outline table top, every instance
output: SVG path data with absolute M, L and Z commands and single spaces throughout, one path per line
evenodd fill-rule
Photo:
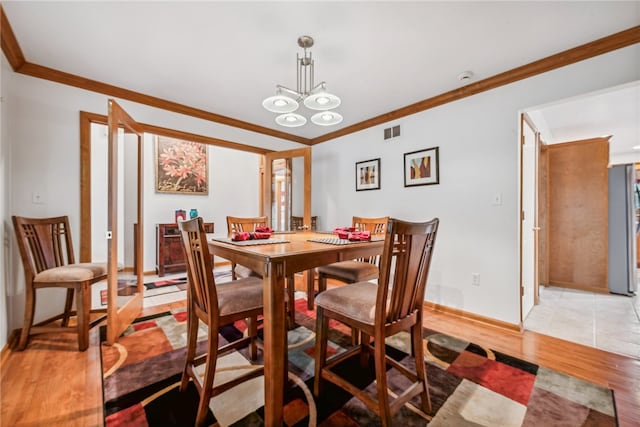
M 250 253 L 256 256 L 272 258 L 284 258 L 299 255 L 310 255 L 316 253 L 328 253 L 361 252 L 365 247 L 372 250 L 381 252 L 381 248 L 383 247 L 384 239 L 379 237 L 373 237 L 371 241 L 356 241 L 345 244 L 334 244 L 311 241 L 311 239 L 327 239 L 333 237 L 327 233 L 305 232 L 297 232 L 280 235 L 276 234 L 272 235 L 271 239 L 276 243 L 270 244 L 262 243 L 253 245 L 242 242 L 233 242 L 228 239 L 222 238 L 209 238 L 209 242 L 210 246 L 238 252 Z

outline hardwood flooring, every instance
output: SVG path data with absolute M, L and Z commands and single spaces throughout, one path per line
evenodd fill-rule
M 89 350 L 78 353 L 75 336 L 71 334 L 45 334 L 33 337 L 25 352 L 15 352 L 9 349 L 3 350 L 0 364 L 0 426 L 103 426 L 100 354 L 98 328 L 91 330 Z M 461 318 L 454 315 L 427 310 L 425 314 L 425 326 L 435 330 L 490 347 L 495 350 L 614 389 L 620 427 L 637 426 L 640 419 L 640 360 L 621 356 L 528 331 L 520 333 Z M 184 301 L 145 309 L 143 316 L 184 306 Z

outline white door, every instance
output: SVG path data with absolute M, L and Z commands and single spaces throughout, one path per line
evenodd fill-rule
M 521 217 L 521 323 L 527 317 L 535 302 L 535 295 L 537 291 L 537 235 L 538 231 L 537 220 L 537 176 L 538 142 L 537 133 L 524 113 L 521 120 L 521 182 L 522 186 L 521 203 L 522 212 Z

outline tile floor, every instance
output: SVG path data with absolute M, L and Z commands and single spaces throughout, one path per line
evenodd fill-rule
M 524 322 L 525 329 L 608 351 L 640 359 L 640 299 L 638 295 L 632 297 L 610 294 L 599 294 L 551 286 L 547 287 L 543 286 L 540 289 L 540 303 L 534 307 Z

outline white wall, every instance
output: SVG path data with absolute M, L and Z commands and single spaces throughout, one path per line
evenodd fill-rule
M 531 106 L 636 80 L 640 74 L 640 46 L 636 45 L 432 109 L 328 142 L 313 147 L 313 213 L 319 217 L 319 229 L 329 229 L 337 225 L 350 223 L 352 215 L 371 216 L 391 215 L 402 219 L 418 221 L 439 217 L 441 221 L 427 291 L 426 300 L 514 324 L 519 323 L 519 250 L 518 219 L 519 175 L 518 139 L 519 111 Z M 403 180 L 403 153 L 436 146 L 440 147 L 440 185 L 404 188 Z M 381 157 L 381 190 L 355 192 L 355 162 Z M 401 137 L 383 141 L 383 128 L 401 124 Z M 481 273 L 480 286 L 471 286 L 472 273 Z M 495 195 L 502 195 L 502 206 L 492 204 Z
M 37 217 L 42 216 L 69 215 L 76 253 L 79 248 L 80 191 L 79 182 L 79 111 L 85 111 L 102 114 L 107 114 L 107 96 L 43 80 L 14 73 L 2 55 L 2 86 L 3 108 L 2 149 L 0 159 L 0 172 L 10 187 L 2 196 L 7 203 L 3 213 L 3 222 L 8 229 L 9 249 L 2 268 L 7 268 L 8 278 L 2 289 L 2 295 L 6 295 L 6 308 L 0 307 L 0 319 L 8 319 L 0 333 L 0 347 L 5 344 L 8 331 L 21 327 L 24 308 L 24 279 L 10 218 L 12 214 Z M 225 224 L 222 211 L 238 215 L 246 191 L 253 190 L 247 197 L 254 199 L 257 207 L 256 181 L 243 175 L 236 163 L 247 161 L 247 157 L 230 150 L 219 150 L 228 153 L 229 160 L 214 158 L 211 165 L 212 181 L 212 201 L 180 199 L 185 208 L 197 207 L 204 217 L 215 222 L 218 231 L 224 230 Z M 299 148 L 299 144 L 169 112 L 130 102 L 116 100 L 130 115 L 139 122 L 275 150 Z M 61 292 L 45 290 L 39 300 L 36 310 L 36 322 L 59 312 L 62 308 L 64 299 Z M 147 208 L 148 223 L 172 221 L 175 202 L 167 199 L 165 205 Z M 42 204 L 31 203 L 32 192 L 40 192 Z M 146 232 L 147 240 L 155 234 Z

